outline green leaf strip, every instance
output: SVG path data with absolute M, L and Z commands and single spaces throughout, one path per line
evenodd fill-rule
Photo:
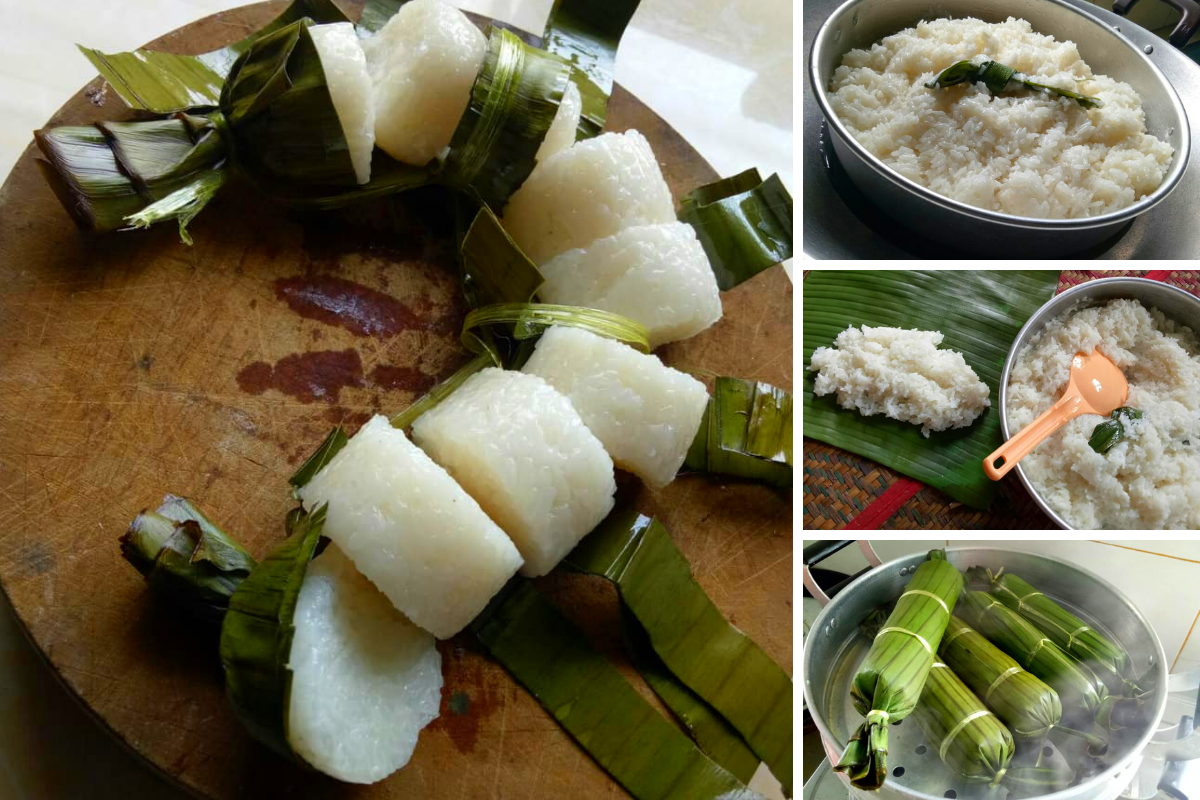
M 616 55 L 621 38 L 639 4 L 639 0 L 555 0 L 543 33 L 543 47 L 572 65 L 571 79 L 576 83 L 582 97 L 582 116 L 578 127 L 577 140 L 594 137 L 604 129 L 609 99 L 612 92 Z
M 501 303 L 529 303 L 545 279 L 540 272 L 509 235 L 490 208 L 483 206 L 477 212 L 459 247 L 459 259 L 462 270 L 464 292 L 472 308 Z
M 649 335 L 644 325 L 626 317 L 602 310 L 563 305 L 532 303 L 501 303 L 472 310 L 466 316 L 461 334 L 462 344 L 476 354 L 488 350 L 487 344 L 480 337 L 480 329 L 499 328 L 507 335 L 517 340 L 531 339 L 541 334 L 546 328 L 557 325 L 581 328 L 596 334 L 621 341 L 646 353 L 650 351 Z
M 108 54 L 80 45 L 79 49 L 131 109 L 158 114 L 165 114 L 197 108 L 212 108 L 218 105 L 224 81 L 236 59 L 259 38 L 307 16 L 319 23 L 349 21 L 331 0 L 295 0 L 282 14 L 259 30 L 232 44 L 198 56 L 180 55 L 144 49 L 135 51 Z
M 776 173 L 763 182 L 755 168 L 701 187 L 687 194 L 680 204 L 679 219 L 693 227 L 706 253 L 721 290 L 731 289 L 762 271 L 793 256 L 793 204 L 791 196 Z
M 242 583 L 232 597 L 221 631 L 220 655 L 225 674 L 227 695 L 239 718 L 256 739 L 287 758 L 297 759 L 288 742 L 287 718 L 292 678 L 288 663 L 294 632 L 293 618 L 300 589 L 319 540 L 325 517 L 325 507 L 321 506 L 301 520 L 295 532 L 264 560 Z
M 790 393 L 765 383 L 726 377 L 718 377 L 701 425 L 685 459 L 683 471 L 723 475 L 785 488 L 793 485 L 792 444 L 792 397 Z
M 526 44 L 510 31 L 491 26 L 488 32 L 488 49 L 472 90 L 471 99 L 453 134 L 440 176 L 440 181 L 454 188 L 469 192 L 497 211 L 526 179 L 536 164 L 535 156 L 557 112 L 569 79 L 570 68 L 555 56 Z
M 344 429 L 339 424 L 330 432 L 314 452 L 289 479 L 288 483 L 293 489 L 293 495 L 298 498 L 298 490 L 306 485 L 348 442 L 348 437 Z
M 743 783 L 748 783 L 756 771 L 760 760 L 747 745 L 742 737 L 720 714 L 673 675 L 654 651 L 646 632 L 623 604 L 621 610 L 622 639 L 631 661 L 642 677 L 706 755 Z
M 788 674 L 747 637 L 724 618 L 692 576 L 690 566 L 661 524 L 632 510 L 617 510 L 563 560 L 569 569 L 606 578 L 617 587 L 622 602 L 646 632 L 653 649 L 673 675 L 726 719 L 791 794 L 792 770 L 792 681 Z
M 1000 376 L 1009 348 L 1026 320 L 1054 295 L 1058 282 L 1058 271 L 814 270 L 803 280 L 803 435 L 876 461 L 975 508 L 988 508 L 998 488 L 982 471 L 982 461 L 1002 444 L 999 420 Z M 866 417 L 838 406 L 835 396 L 813 397 L 814 373 L 807 369 L 816 347 L 831 346 L 836 336 L 848 327 L 862 324 L 943 332 L 942 347 L 959 351 L 990 391 L 991 406 L 970 428 L 936 433 L 924 439 L 918 427 L 879 415 Z
M 393 427 L 402 429 L 410 427 L 422 414 L 434 407 L 451 394 L 472 375 L 487 367 L 499 366 L 488 353 L 481 353 L 473 358 L 449 377 L 435 386 L 427 393 L 415 401 L 405 410 L 394 415 L 389 420 Z
M 523 685 L 592 758 L 637 800 L 665 800 L 679 797 L 700 800 L 761 800 L 761 796 L 711 760 L 640 695 L 605 658 L 596 652 L 581 632 L 526 581 L 519 578 L 508 585 L 470 626 L 473 632 L 494 657 Z

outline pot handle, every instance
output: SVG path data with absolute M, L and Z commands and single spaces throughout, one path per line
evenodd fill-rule
M 855 540 L 819 540 L 805 547 L 803 551 L 802 584 L 822 607 L 828 604 L 833 596 L 851 582 L 872 569 L 881 565 L 882 561 L 874 551 L 868 540 L 856 540 L 860 550 L 870 565 L 865 569 L 831 587 L 828 592 L 820 587 L 810 571 L 811 567 L 855 542 Z
M 1182 16 L 1168 38 L 1171 45 L 1181 49 L 1185 46 L 1200 27 L 1200 5 L 1194 0 L 1161 0 L 1166 4 L 1180 11 Z M 1113 12 L 1121 16 L 1127 16 L 1138 0 L 1114 0 L 1112 7 Z

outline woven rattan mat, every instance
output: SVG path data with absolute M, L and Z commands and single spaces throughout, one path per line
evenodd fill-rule
M 842 528 L 891 486 L 900 475 L 893 470 L 862 457 L 805 437 L 803 441 L 803 528 L 815 530 Z M 1028 493 L 1016 473 L 1002 479 L 998 496 L 987 512 L 960 505 L 934 488 L 924 487 L 882 525 L 882 529 L 1047 529 L 1055 527 Z M 1066 270 L 1060 276 L 1058 292 L 1098 278 L 1147 275 L 1147 270 Z M 1200 297 L 1200 271 L 1171 271 L 1165 281 Z

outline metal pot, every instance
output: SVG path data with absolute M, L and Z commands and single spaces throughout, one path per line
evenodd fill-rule
M 1052 256 L 1076 252 L 1109 238 L 1136 217 L 1161 202 L 1182 179 L 1190 154 L 1191 136 L 1187 116 L 1180 99 L 1162 72 L 1124 37 L 1062 0 L 847 0 L 823 23 L 814 41 L 809 62 L 810 79 L 818 103 L 827 122 L 836 156 L 853 182 L 884 211 L 933 240 L 957 247 L 991 254 Z M 1028 20 L 1036 31 L 1076 43 L 1082 56 L 1095 72 L 1110 75 L 1132 86 L 1142 98 L 1148 131 L 1175 148 L 1175 156 L 1163 183 L 1152 193 L 1120 211 L 1080 219 L 1042 219 L 1019 217 L 974 207 L 942 196 L 899 175 L 857 142 L 833 111 L 826 93 L 833 72 L 849 49 L 864 48 L 923 19 L 969 16 L 996 23 L 1012 16 Z
M 1200 333 L 1200 300 L 1183 290 L 1158 281 L 1136 278 L 1119 277 L 1090 281 L 1061 293 L 1042 306 L 1024 325 L 1014 341 L 1006 358 L 1000 381 L 999 411 L 1002 434 L 1006 442 L 1010 437 L 1006 406 L 1009 375 L 1018 354 L 1047 323 L 1074 306 L 1081 309 L 1101 304 L 1111 299 L 1126 298 L 1139 300 L 1144 306 L 1157 308 L 1169 318 Z M 1040 495 L 1018 462 L 1015 470 L 1028 491 L 1044 512 L 1061 528 L 1072 529 L 1071 525 L 1051 508 Z
M 946 549 L 947 560 L 958 569 L 981 565 L 996 570 L 1003 567 L 1029 581 L 1096 630 L 1120 643 L 1134 656 L 1136 674 L 1150 673 L 1153 688 L 1146 699 L 1150 722 L 1146 730 L 1112 746 L 1109 768 L 1065 790 L 1042 796 L 1042 800 L 1113 800 L 1132 779 L 1161 719 L 1167 700 L 1167 671 L 1162 647 L 1151 624 L 1119 590 L 1086 570 L 1054 558 L 1019 551 L 967 547 Z M 805 700 L 830 761 L 835 763 L 855 727 L 863 720 L 851 703 L 849 687 L 870 643 L 856 628 L 869 613 L 897 599 L 926 554 L 919 553 L 886 563 L 857 578 L 830 600 L 815 621 L 804 644 L 803 667 Z M 882 789 L 869 795 L 875 800 L 941 800 L 948 797 L 969 800 L 1001 797 L 985 786 L 968 785 L 943 765 L 935 750 L 911 720 L 903 720 L 889 729 L 889 775 Z M 1050 760 L 1063 757 L 1056 746 Z M 851 789 L 851 797 L 866 796 Z

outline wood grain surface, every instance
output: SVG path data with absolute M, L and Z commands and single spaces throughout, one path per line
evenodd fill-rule
M 341 784 L 272 755 L 246 735 L 225 701 L 215 635 L 154 604 L 140 576 L 120 558 L 117 541 L 131 518 L 169 491 L 189 496 L 261 558 L 283 538 L 287 477 L 337 421 L 355 428 L 373 413 L 400 410 L 468 358 L 456 338 L 465 309 L 458 290 L 449 226 L 435 189 L 347 212 L 306 216 L 272 206 L 247 187 L 229 185 L 191 227 L 195 246 L 180 245 L 174 225 L 92 238 L 77 231 L 37 171 L 31 144 L 0 191 L 0 581 L 29 634 L 59 676 L 109 730 L 171 779 L 205 798 L 581 798 L 623 796 L 623 792 L 466 633 L 440 644 L 446 676 L 441 717 L 423 732 L 411 764 L 384 782 L 366 788 Z M 792 493 L 689 476 L 655 493 L 622 476 L 625 495 L 664 521 L 717 606 L 787 670 L 792 671 Z M 792 285 L 778 266 L 723 296 L 725 319 L 700 336 L 659 350 L 664 362 L 708 380 L 725 373 L 792 387 Z M 716 176 L 702 158 L 659 117 L 618 86 L 610 109 L 610 129 L 638 128 L 652 143 L 675 197 Z M 540 583 L 603 651 L 620 659 L 615 595 L 604 581 L 554 573 Z M 197 53 L 240 38 L 282 10 L 281 2 L 249 6 L 202 19 L 153 43 L 158 49 Z M 68 101 L 48 125 L 130 117 L 118 98 L 97 79 Z M 624 663 L 621 668 L 648 698 L 649 691 Z

